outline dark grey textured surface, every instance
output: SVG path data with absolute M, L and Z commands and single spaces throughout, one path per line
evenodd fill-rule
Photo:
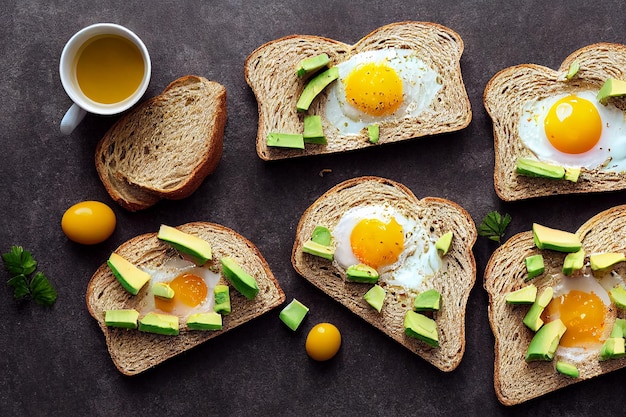
M 325 415 L 623 415 L 624 370 L 575 385 L 517 407 L 505 408 L 498 403 L 493 390 L 493 338 L 487 318 L 487 296 L 482 286 L 482 274 L 494 246 L 481 237 L 474 248 L 479 271 L 466 316 L 467 351 L 458 369 L 444 374 L 400 346 L 322 294 L 297 275 L 289 262 L 296 224 L 304 209 L 331 186 L 358 175 L 380 175 L 406 184 L 418 197 L 437 196 L 452 199 L 467 209 L 476 222 L 494 208 L 514 216 L 508 235 L 529 229 L 533 220 L 572 231 L 595 213 L 626 201 L 625 192 L 588 196 L 559 197 L 511 204 L 501 203 L 493 190 L 493 149 L 491 123 L 481 103 L 484 85 L 499 69 L 529 61 L 554 68 L 577 48 L 599 41 L 626 42 L 625 2 L 525 1 L 518 2 L 433 0 L 368 2 L 242 1 L 40 1 L 4 1 L 0 13 L 0 121 L 3 151 L 0 166 L 0 248 L 3 253 L 14 243 L 31 250 L 58 289 L 59 298 L 53 309 L 13 302 L 8 287 L 0 284 L 0 415 L 184 416 Z M 352 44 L 380 25 L 403 20 L 434 21 L 456 30 L 466 42 L 461 66 L 474 114 L 471 126 L 460 132 L 347 154 L 268 163 L 258 159 L 254 146 L 257 119 L 256 102 L 243 77 L 243 61 L 252 50 L 268 41 L 293 33 L 322 35 Z M 176 225 L 195 220 L 213 221 L 231 227 L 254 242 L 265 256 L 289 299 L 296 297 L 312 309 L 300 332 L 292 333 L 278 319 L 278 309 L 135 378 L 124 377 L 112 365 L 101 332 L 85 308 L 84 293 L 90 276 L 117 245 L 140 233 L 156 231 L 161 223 Z M 144 212 L 128 213 L 112 202 L 98 179 L 93 162 L 94 146 L 116 118 L 88 116 L 69 138 L 59 135 L 58 124 L 70 103 L 59 82 L 58 63 L 63 44 L 79 29 L 95 22 L 115 22 L 133 29 L 146 43 L 153 61 L 152 80 L 146 96 L 157 95 L 169 82 L 182 75 L 197 74 L 225 84 L 229 95 L 224 155 L 216 172 L 187 200 L 162 203 Z M 92 248 L 67 241 L 60 228 L 61 215 L 70 205 L 89 198 L 104 201 L 115 210 L 119 225 L 111 239 Z M 344 334 L 340 355 L 328 363 L 315 363 L 307 358 L 303 347 L 307 330 L 320 321 L 334 322 Z M 325 168 L 333 172 L 318 175 Z

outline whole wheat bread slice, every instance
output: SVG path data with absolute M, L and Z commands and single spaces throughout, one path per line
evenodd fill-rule
M 464 47 L 461 37 L 449 28 L 434 23 L 422 22 L 399 22 L 378 28 L 353 45 L 317 36 L 303 35 L 293 35 L 266 43 L 251 53 L 246 60 L 244 69 L 245 77 L 257 100 L 259 117 L 256 147 L 259 157 L 265 160 L 272 160 L 311 155 L 341 152 L 377 146 L 369 142 L 367 134 L 364 130 L 358 135 L 343 135 L 326 120 L 324 111 L 327 98 L 327 89 L 314 100 L 307 114 L 321 115 L 323 128 L 328 145 L 307 145 L 305 150 L 274 148 L 266 146 L 267 137 L 270 132 L 297 133 L 302 132 L 303 116 L 296 111 L 296 103 L 307 81 L 296 76 L 296 68 L 302 59 L 325 53 L 330 57 L 330 67 L 347 60 L 357 53 L 388 48 L 410 49 L 416 51 L 419 58 L 439 74 L 443 87 L 433 100 L 430 109 L 416 117 L 380 123 L 380 137 L 379 144 L 396 142 L 423 136 L 456 131 L 464 128 L 471 122 L 471 107 L 462 78 L 460 60 Z
M 515 171 L 517 157 L 534 157 L 531 151 L 522 144 L 518 132 L 518 126 L 524 103 L 530 100 L 536 100 L 559 94 L 592 89 L 598 91 L 608 78 L 626 79 L 626 46 L 621 44 L 597 43 L 582 48 L 574 52 L 565 59 L 558 70 L 532 64 L 523 64 L 507 68 L 497 73 L 488 83 L 484 91 L 484 105 L 493 121 L 494 149 L 495 153 L 494 183 L 496 192 L 502 200 L 511 201 L 558 194 L 584 193 L 619 190 L 626 188 L 626 174 L 583 169 L 577 182 L 525 177 L 517 175 Z M 580 63 L 580 69 L 575 77 L 568 81 L 564 81 L 570 66 L 577 59 Z M 622 110 L 626 110 L 626 98 L 612 98 L 611 103 Z
M 314 285 L 372 325 L 444 372 L 451 371 L 457 367 L 463 356 L 465 348 L 465 310 L 470 291 L 475 283 L 476 269 L 472 248 L 476 238 L 476 228 L 469 214 L 457 204 L 445 199 L 428 197 L 420 200 L 405 186 L 391 180 L 375 177 L 360 177 L 338 184 L 315 201 L 304 213 L 298 225 L 292 253 L 292 263 L 296 271 Z M 373 204 L 387 204 L 422 223 L 427 231 L 439 236 L 448 231 L 453 231 L 454 235 L 450 251 L 443 258 L 443 267 L 426 285 L 439 291 L 442 297 L 441 309 L 433 315 L 439 329 L 439 348 L 432 348 L 423 342 L 405 335 L 403 322 L 406 312 L 412 308 L 414 296 L 399 287 L 387 287 L 388 292 L 380 314 L 363 299 L 364 293 L 370 289 L 371 285 L 346 281 L 345 274 L 334 267 L 330 261 L 302 252 L 303 244 L 310 239 L 314 228 L 320 224 L 332 230 L 349 208 Z
M 486 267 L 484 281 L 484 286 L 489 295 L 489 320 L 495 339 L 494 385 L 498 400 L 506 405 L 518 404 L 562 388 L 626 366 L 626 358 L 609 360 L 602 362 L 597 361 L 597 352 L 591 352 L 576 363 L 580 373 L 580 378 L 572 378 L 559 374 L 555 369 L 555 363 L 558 359 L 558 354 L 552 362 L 525 362 L 526 351 L 534 333 L 523 324 L 523 319 L 528 309 L 528 305 L 507 305 L 505 300 L 506 294 L 529 284 L 523 281 L 527 276 L 524 258 L 539 253 L 543 254 L 546 270 L 544 274 L 531 281 L 537 286 L 539 294 L 545 287 L 556 285 L 557 279 L 551 275 L 561 271 L 565 254 L 547 250 L 539 251 L 534 244 L 532 231 L 528 231 L 513 236 L 493 253 Z M 581 226 L 575 234 L 580 238 L 586 254 L 604 252 L 626 252 L 626 205 L 621 205 L 597 214 Z M 613 303 L 607 317 L 606 328 L 609 332 L 616 317 L 624 318 L 624 310 L 616 309 Z M 626 276 L 626 264 L 622 263 L 612 268 L 623 277 Z
M 220 258 L 226 256 L 233 257 L 242 268 L 256 279 L 259 289 L 257 296 L 252 300 L 248 300 L 231 286 L 230 293 L 232 313 L 223 317 L 223 329 L 219 331 L 190 331 L 182 326 L 179 336 L 167 336 L 142 332 L 135 330 L 107 327 L 104 321 L 104 315 L 106 310 L 137 308 L 142 302 L 142 298 L 148 295 L 146 285 L 135 297 L 127 292 L 114 277 L 108 265 L 104 264 L 96 271 L 89 282 L 86 294 L 87 307 L 90 313 L 97 321 L 104 334 L 110 355 L 115 365 L 123 374 L 130 375 L 138 374 L 206 341 L 249 321 L 265 313 L 284 302 L 285 296 L 267 263 L 255 245 L 245 238 L 232 230 L 217 224 L 202 222 L 193 222 L 176 227 L 184 232 L 200 237 L 211 244 L 214 258 L 207 266 L 221 270 Z M 171 258 L 180 255 L 167 244 L 158 239 L 156 232 L 138 236 L 124 243 L 114 251 L 141 269 L 154 270 Z M 222 275 L 220 284 L 228 284 Z
M 161 199 L 182 199 L 193 193 L 207 176 L 215 170 L 222 155 L 224 130 L 226 119 L 226 90 L 221 84 L 196 76 L 189 75 L 173 81 L 161 94 L 142 103 L 115 123 L 98 143 L 95 155 L 95 163 L 98 174 L 110 196 L 123 207 L 131 211 L 141 210 L 150 207 Z

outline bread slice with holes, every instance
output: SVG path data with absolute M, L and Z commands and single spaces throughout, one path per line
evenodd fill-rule
M 246 80 L 256 97 L 259 114 L 256 147 L 259 157 L 265 160 L 272 160 L 311 155 L 334 153 L 366 148 L 424 136 L 456 131 L 464 128 L 471 122 L 471 108 L 461 74 L 460 60 L 464 47 L 461 37 L 451 29 L 438 24 L 427 22 L 399 22 L 380 27 L 364 37 L 353 45 L 318 36 L 306 35 L 293 35 L 268 42 L 251 53 L 246 60 L 244 70 Z M 330 123 L 325 111 L 330 85 L 315 99 L 307 112 L 301 113 L 296 110 L 296 104 L 310 76 L 298 77 L 295 72 L 301 60 L 326 53 L 330 59 L 329 66 L 334 66 L 362 53 L 392 49 L 411 50 L 416 57 L 437 73 L 437 77 L 442 87 L 426 109 L 416 116 L 405 116 L 395 114 L 387 120 L 381 119 L 379 123 L 380 132 L 377 144 L 370 143 L 366 127 L 356 134 L 343 134 Z M 323 130 L 327 140 L 327 145 L 307 144 L 304 150 L 280 148 L 267 146 L 268 133 L 302 133 L 304 114 L 321 115 Z
M 442 198 L 428 197 L 419 199 L 404 185 L 390 180 L 377 177 L 360 177 L 340 183 L 318 198 L 304 213 L 298 225 L 292 253 L 292 263 L 296 271 L 312 284 L 397 342 L 443 371 L 453 371 L 459 364 L 465 351 L 465 311 L 468 298 L 476 277 L 476 267 L 472 250 L 477 234 L 475 226 L 469 214 L 457 204 Z M 413 230 L 402 230 L 405 236 L 416 235 L 432 241 L 449 231 L 453 231 L 453 238 L 449 252 L 441 257 L 441 266 L 434 275 L 423 279 L 416 292 L 390 283 L 396 271 L 381 274 L 377 282 L 387 293 L 380 313 L 364 300 L 364 295 L 373 285 L 348 281 L 346 277 L 346 270 L 337 262 L 336 258 L 332 261 L 303 252 L 303 246 L 309 241 L 316 226 L 324 226 L 333 232 L 343 215 L 351 208 L 385 206 L 416 223 Z M 431 314 L 438 327 L 439 347 L 431 347 L 423 341 L 407 336 L 404 327 L 404 317 L 408 310 L 412 310 L 416 293 L 435 288 L 441 295 L 441 309 Z M 416 248 L 404 243 L 402 254 L 408 254 Z M 333 235 L 331 244 L 335 249 L 338 244 L 338 237 Z
M 223 137 L 226 120 L 226 88 L 220 84 L 202 77 L 190 75 L 174 80 L 161 94 L 142 103 L 118 120 L 98 143 L 95 155 L 96 168 L 101 181 L 112 198 L 123 207 L 131 211 L 146 209 L 162 199 L 181 199 L 189 196 L 197 189 L 207 176 L 215 170 L 221 158 L 223 146 Z
M 569 55 L 557 70 L 534 64 L 523 64 L 504 69 L 493 76 L 486 86 L 483 97 L 484 105 L 493 122 L 494 149 L 495 153 L 494 182 L 495 190 L 499 197 L 507 202 L 551 195 L 598 192 L 626 189 L 626 177 L 625 173 L 611 172 L 599 169 L 583 169 L 577 182 L 523 176 L 516 174 L 516 162 L 518 157 L 537 159 L 533 152 L 524 145 L 519 134 L 520 119 L 524 116 L 523 107 L 526 102 L 534 101 L 565 93 L 569 94 L 584 90 L 592 90 L 597 93 L 608 78 L 626 79 L 626 45 L 607 43 L 597 43 L 582 48 Z M 622 97 L 610 98 L 610 103 L 623 111 L 626 111 L 626 99 Z M 570 67 L 577 60 L 581 67 L 574 77 L 568 80 L 566 76 Z
M 484 281 L 484 286 L 489 296 L 489 320 L 495 339 L 494 384 L 496 394 L 500 402 L 506 405 L 515 405 L 606 373 L 626 367 L 626 358 L 599 361 L 599 350 L 588 348 L 570 355 L 558 350 L 552 361 L 525 362 L 525 355 L 534 333 L 522 323 L 529 305 L 507 305 L 505 298 L 511 292 L 531 284 L 536 285 L 539 294 L 548 286 L 554 287 L 559 281 L 558 275 L 562 270 L 565 253 L 547 250 L 539 251 L 534 243 L 532 230 L 515 235 L 494 251 L 486 267 Z M 606 252 L 626 252 L 626 206 L 622 205 L 601 212 L 584 223 L 575 233 L 578 237 L 586 254 Z M 524 261 L 526 257 L 540 253 L 544 256 L 545 273 L 525 283 L 527 273 Z M 624 310 L 617 308 L 612 301 L 605 316 L 604 338 L 610 332 L 616 317 L 622 318 L 626 317 Z M 562 359 L 573 364 L 579 369 L 579 378 L 572 378 L 558 373 L 555 368 L 556 362 Z M 622 262 L 612 267 L 608 274 L 615 273 L 626 278 L 626 263 Z
M 94 273 L 87 287 L 86 300 L 88 310 L 97 322 L 105 337 L 107 347 L 114 364 L 123 374 L 134 375 L 145 371 L 204 342 L 245 323 L 271 310 L 284 302 L 285 296 L 265 259 L 254 244 L 233 230 L 217 224 L 204 222 L 192 222 L 177 227 L 177 229 L 205 240 L 211 245 L 213 257 L 204 267 L 220 273 L 219 283 L 231 286 L 230 291 L 231 313 L 223 317 L 223 329 L 218 331 L 202 331 L 190 330 L 181 322 L 179 336 L 169 336 L 142 332 L 138 330 L 109 327 L 105 324 L 105 314 L 106 310 L 127 309 L 135 309 L 140 312 L 148 304 L 148 284 L 135 296 L 126 291 L 114 276 L 109 266 L 105 263 Z M 115 252 L 142 270 L 151 271 L 159 270 L 169 260 L 180 257 L 179 253 L 168 244 L 157 238 L 157 233 L 148 233 L 131 239 L 117 248 Z M 253 299 L 249 299 L 237 291 L 224 278 L 220 261 L 221 257 L 231 257 L 250 275 L 256 280 L 259 291 Z

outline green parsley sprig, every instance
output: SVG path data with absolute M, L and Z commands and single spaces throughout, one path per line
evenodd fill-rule
M 511 217 L 508 213 L 503 216 L 498 211 L 492 211 L 485 216 L 478 228 L 478 234 L 491 240 L 501 243 L 501 240 L 505 233 L 507 227 L 511 221 Z
M 37 264 L 29 251 L 25 251 L 21 246 L 12 246 L 9 252 L 2 254 L 2 258 L 5 268 L 11 276 L 7 283 L 13 290 L 13 297 L 18 300 L 24 299 L 29 297 L 39 304 L 47 306 L 51 305 L 56 301 L 57 295 L 56 291 L 46 276 L 41 272 L 35 272 Z

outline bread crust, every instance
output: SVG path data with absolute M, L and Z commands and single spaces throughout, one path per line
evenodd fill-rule
M 556 71 L 543 66 L 532 64 L 524 64 L 510 67 L 500 71 L 487 83 L 483 96 L 484 105 L 493 122 L 495 162 L 494 171 L 494 184 L 497 195 L 504 201 L 514 201 L 551 195 L 599 192 L 626 189 L 626 174 L 583 169 L 577 182 L 555 180 L 518 176 L 515 171 L 517 157 L 534 157 L 533 153 L 523 145 L 518 133 L 518 127 L 523 105 L 526 101 L 539 99 L 558 94 L 589 89 L 599 90 L 607 78 L 626 79 L 626 46 L 621 44 L 607 43 L 597 43 L 582 48 L 570 54 Z M 575 77 L 569 81 L 564 81 L 570 66 L 577 59 L 580 63 L 580 69 Z M 626 98 L 612 98 L 611 102 L 620 109 L 626 110 Z
M 86 300 L 88 311 L 97 321 L 104 335 L 109 353 L 117 369 L 125 375 L 136 375 L 202 343 L 249 321 L 271 310 L 284 302 L 285 295 L 263 256 L 252 242 L 230 229 L 217 224 L 205 222 L 192 222 L 176 227 L 183 231 L 200 237 L 212 244 L 213 258 L 209 265 L 221 271 L 220 258 L 226 256 L 233 257 L 245 271 L 255 277 L 260 290 L 258 294 L 253 300 L 249 300 L 231 287 L 230 295 L 232 312 L 223 318 L 223 329 L 219 331 L 189 331 L 182 325 L 179 336 L 166 336 L 125 329 L 107 327 L 104 321 L 105 310 L 115 309 L 136 308 L 141 305 L 142 299 L 148 295 L 146 285 L 135 297 L 124 290 L 114 276 L 106 263 L 102 264 L 94 274 L 87 287 Z M 167 244 L 157 238 L 157 233 L 149 233 L 130 239 L 114 251 L 140 268 L 156 269 L 169 259 L 178 256 L 177 252 Z M 219 283 L 230 285 L 222 276 Z
M 559 374 L 555 369 L 555 364 L 558 359 L 559 351 L 553 362 L 525 362 L 525 353 L 534 333 L 524 326 L 523 322 L 528 306 L 518 305 L 507 305 L 505 300 L 506 294 L 529 284 L 523 281 L 527 277 L 524 258 L 540 252 L 534 244 L 532 232 L 528 231 L 513 236 L 493 253 L 486 267 L 484 279 L 484 286 L 489 296 L 488 314 L 491 328 L 495 337 L 494 386 L 497 397 L 503 405 L 515 405 L 568 386 L 626 366 L 626 358 L 614 359 L 602 362 L 597 361 L 597 352 L 590 352 L 580 358 L 576 363 L 580 373 L 580 378 L 572 378 Z M 626 245 L 623 238 L 615 238 L 626 236 L 626 205 L 621 205 L 599 213 L 583 224 L 575 234 L 580 238 L 586 254 L 601 252 L 626 252 Z M 538 287 L 538 292 L 557 283 L 557 279 L 550 275 L 561 271 L 565 254 L 546 250 L 542 250 L 547 272 L 531 281 Z M 616 317 L 625 318 L 624 311 L 612 305 L 608 313 L 605 332 L 609 332 Z M 622 277 L 626 276 L 626 265 L 622 262 L 614 268 Z
M 404 185 L 387 179 L 369 176 L 356 178 L 338 184 L 316 200 L 304 213 L 298 225 L 291 258 L 294 269 L 307 280 L 360 317 L 444 372 L 453 371 L 461 361 L 465 347 L 465 310 L 468 297 L 475 282 L 476 267 L 472 249 L 476 239 L 476 228 L 469 214 L 457 204 L 445 199 L 429 197 L 420 200 Z M 443 257 L 444 266 L 440 272 L 426 284 L 430 288 L 436 288 L 442 295 L 442 308 L 434 314 L 439 330 L 440 347 L 432 348 L 419 340 L 405 336 L 403 323 L 405 312 L 411 308 L 414 295 L 408 293 L 399 287 L 387 287 L 388 293 L 380 314 L 363 299 L 364 294 L 372 285 L 349 282 L 345 280 L 345 273 L 337 269 L 328 260 L 302 253 L 302 246 L 311 236 L 313 229 L 320 224 L 333 229 L 345 211 L 352 207 L 377 203 L 390 205 L 402 213 L 423 221 L 426 229 L 438 236 L 450 230 L 454 232 L 452 247 L 447 255 Z
M 181 199 L 190 196 L 216 168 L 221 158 L 223 147 L 223 136 L 226 120 L 226 89 L 220 84 L 198 76 L 188 75 L 171 82 L 161 94 L 145 101 L 118 120 L 98 143 L 95 154 L 96 170 L 107 191 L 114 200 L 129 211 L 146 209 L 162 199 Z
M 425 63 L 437 70 L 443 83 L 443 87 L 431 104 L 430 109 L 416 117 L 380 123 L 380 138 L 378 144 L 391 143 L 424 136 L 456 131 L 464 128 L 470 123 L 472 115 L 470 104 L 461 75 L 460 60 L 464 47 L 461 37 L 451 29 L 435 23 L 406 21 L 395 23 L 378 28 L 353 45 L 318 36 L 302 35 L 292 35 L 268 42 L 251 53 L 245 61 L 244 75 L 257 100 L 259 117 L 256 147 L 259 157 L 265 160 L 272 160 L 348 151 L 376 146 L 369 141 L 365 130 L 357 135 L 343 135 L 327 121 L 324 110 L 328 92 L 322 92 L 313 102 L 307 114 L 321 115 L 324 132 L 328 141 L 328 145 L 308 145 L 305 150 L 273 148 L 265 145 L 269 132 L 297 133 L 302 131 L 303 115 L 296 112 L 296 103 L 306 82 L 295 75 L 296 67 L 302 59 L 324 53 L 329 55 L 331 67 L 360 52 L 388 48 L 413 49 Z

